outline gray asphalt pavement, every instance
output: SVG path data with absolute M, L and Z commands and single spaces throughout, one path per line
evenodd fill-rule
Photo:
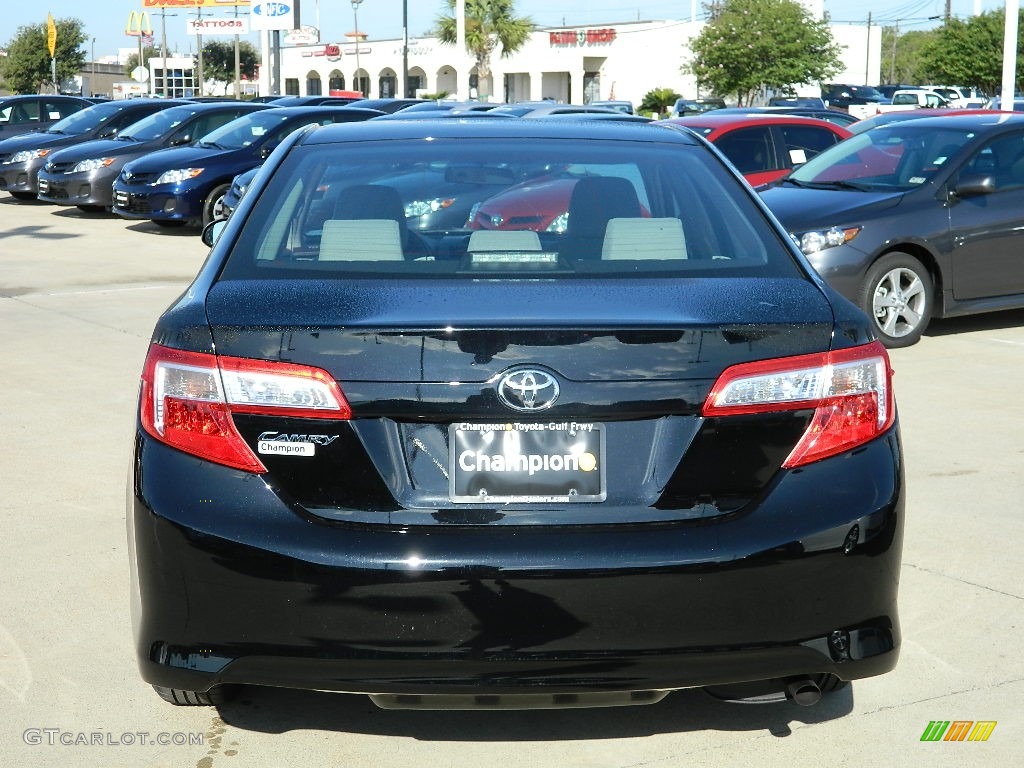
M 176 708 L 162 702 L 136 675 L 130 636 L 124 498 L 138 377 L 155 317 L 184 289 L 206 254 L 194 230 L 173 230 L 14 199 L 0 192 L 0 689 L 0 766 L 155 767 L 296 766 L 346 768 L 396 766 L 536 768 L 590 766 L 665 768 L 697 765 L 750 766 L 1011 766 L 1024 764 L 1024 473 L 1024 311 L 937 323 L 919 345 L 892 353 L 906 455 L 908 500 L 900 602 L 904 642 L 900 665 L 889 675 L 857 682 L 814 707 L 724 705 L 697 691 L 678 692 L 657 705 L 622 709 L 527 712 L 390 712 L 378 710 L 364 697 L 253 688 L 223 708 Z M 993 721 L 997 724 L 986 742 L 921 742 L 930 721 Z

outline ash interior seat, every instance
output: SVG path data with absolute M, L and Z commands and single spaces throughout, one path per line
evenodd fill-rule
M 564 241 L 561 250 L 562 257 L 572 259 L 600 259 L 608 222 L 614 218 L 637 218 L 641 216 L 641 210 L 636 191 L 632 183 L 625 178 L 592 176 L 581 178 L 574 186 L 568 207 L 568 218 Z
M 392 261 L 405 259 L 404 250 L 408 236 L 405 224 L 404 207 L 396 189 L 379 185 L 355 185 L 341 190 L 335 203 L 333 217 L 324 222 L 320 245 L 319 260 L 324 261 L 353 260 L 368 261 Z

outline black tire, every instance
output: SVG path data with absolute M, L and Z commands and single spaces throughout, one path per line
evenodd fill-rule
M 37 195 L 35 193 L 22 191 L 9 191 L 10 195 L 17 200 L 24 201 L 32 201 L 37 199 Z
M 153 688 L 162 699 L 177 706 L 219 706 L 232 698 L 235 692 L 235 687 L 223 685 L 215 686 L 204 692 L 169 688 L 154 685 Z
M 931 275 L 919 260 L 903 252 L 892 252 L 877 260 L 867 272 L 861 292 L 861 306 L 871 319 L 875 335 L 886 347 L 893 348 L 907 347 L 917 343 L 930 322 L 934 298 L 934 290 Z
M 78 205 L 77 208 L 82 211 L 88 213 L 102 213 L 107 211 L 107 207 L 100 205 Z
M 169 220 L 153 219 L 152 222 L 161 227 L 168 228 L 177 228 L 185 226 L 186 222 L 181 220 Z
M 224 209 L 224 197 L 230 188 L 230 184 L 223 184 L 214 188 L 207 197 L 204 205 L 203 212 L 202 227 L 204 228 L 212 222 L 217 220 L 226 219 L 227 215 Z

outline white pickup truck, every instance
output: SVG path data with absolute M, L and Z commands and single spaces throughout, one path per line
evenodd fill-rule
M 950 101 L 941 95 L 933 91 L 925 89 L 907 89 L 894 91 L 890 104 L 882 104 L 876 105 L 878 114 L 897 111 L 903 111 L 921 108 L 952 108 Z

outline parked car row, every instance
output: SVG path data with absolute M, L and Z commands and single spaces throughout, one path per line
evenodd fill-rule
M 1024 192 L 1024 165 L 1011 150 L 1019 143 L 1024 156 L 1024 131 L 1012 115 L 987 111 L 940 110 L 941 118 L 899 112 L 874 118 L 878 126 L 855 135 L 834 123 L 790 114 L 750 114 L 719 110 L 657 122 L 656 128 L 694 131 L 712 143 L 761 194 L 764 201 L 790 232 L 820 274 L 873 319 L 875 335 L 891 348 L 916 343 L 932 318 L 1024 306 L 1024 269 L 1015 258 Z M 0 142 L 0 183 L 16 195 L 89 210 L 110 209 L 122 218 L 150 220 L 161 226 L 205 225 L 230 215 L 239 206 L 262 163 L 287 136 L 300 127 L 338 122 L 435 120 L 442 117 L 488 122 L 532 118 L 548 121 L 650 122 L 613 109 L 544 103 L 507 106 L 429 102 L 390 104 L 366 102 L 384 110 L 355 105 L 278 107 L 273 103 L 169 103 L 150 99 L 132 104 L 110 102 L 85 108 L 48 130 Z M 540 164 L 509 171 L 497 163 L 486 169 L 419 167 L 384 176 L 401 206 L 403 226 L 412 233 L 442 229 L 453 232 L 535 230 L 558 234 L 572 230 L 571 201 L 580 182 L 592 172 L 588 164 Z M 124 129 L 129 108 L 152 113 Z M 648 201 L 640 201 L 640 216 L 651 215 Z M 341 179 L 321 191 L 327 200 Z M 9 143 L 27 148 L 4 152 Z M 319 237 L 316 228 L 302 237 Z

